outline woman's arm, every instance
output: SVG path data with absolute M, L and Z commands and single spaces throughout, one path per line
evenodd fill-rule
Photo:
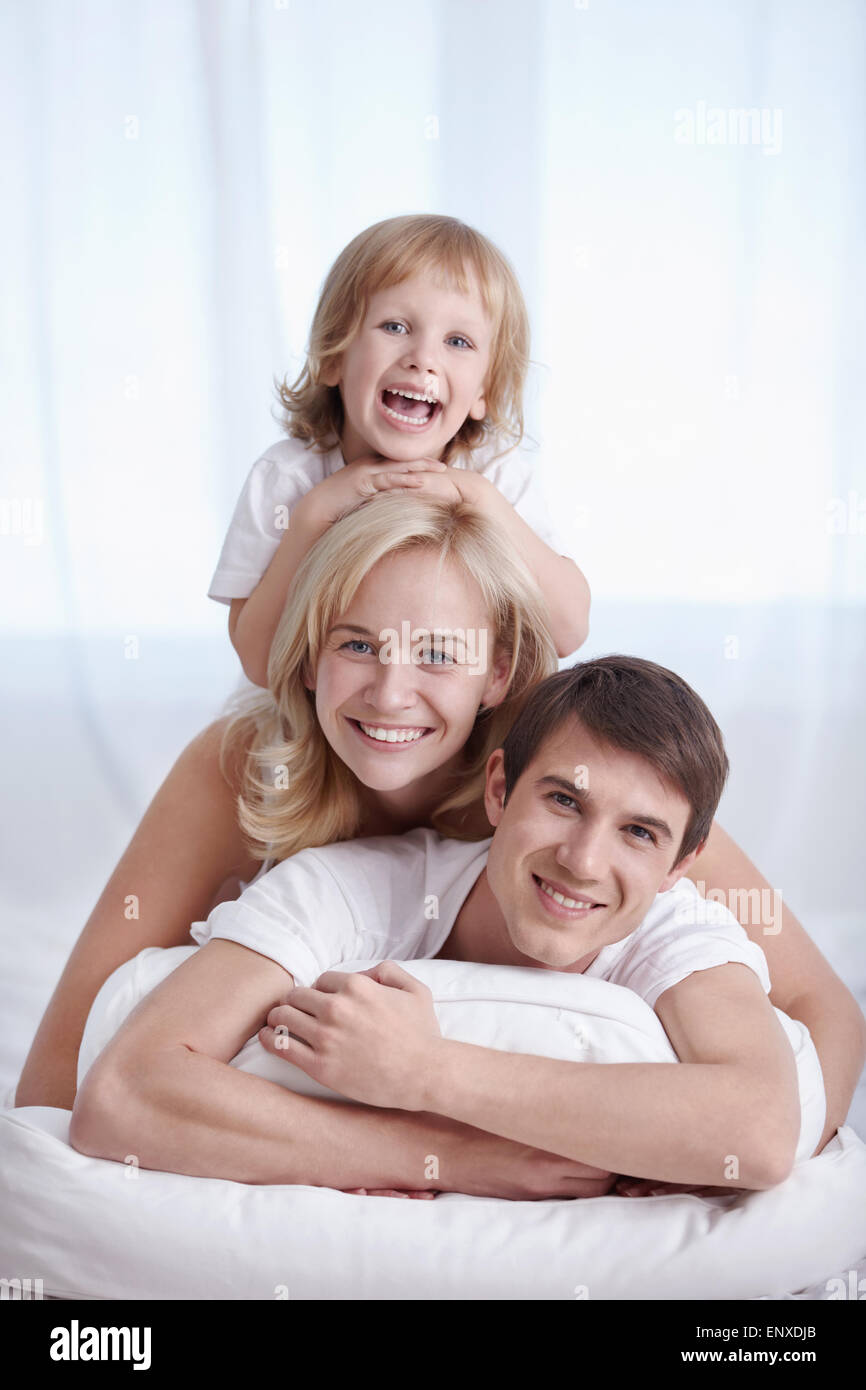
M 40 1024 L 21 1073 L 15 1099 L 16 1106 L 40 1105 L 72 1109 L 75 1097 L 78 1052 L 89 1009 L 101 985 L 116 968 L 147 946 L 169 947 L 190 942 L 190 924 L 206 917 L 219 886 L 232 872 L 249 879 L 259 866 L 250 857 L 236 819 L 236 789 L 221 776 L 218 757 L 224 721 L 218 721 L 199 734 L 182 753 L 154 798 L 77 941 Z M 125 916 L 125 902 L 131 894 L 138 900 L 138 918 L 130 920 Z
M 823 1071 L 827 1106 L 826 1125 L 816 1152 L 820 1151 L 845 1120 L 866 1056 L 866 1020 L 857 1002 L 787 906 L 775 896 L 769 883 L 719 824 L 714 821 L 708 841 L 687 875 L 705 892 L 711 889 L 723 891 L 725 902 L 754 942 L 765 952 L 772 986 L 769 1000 L 775 1007 L 806 1025 L 814 1043 Z M 760 905 L 771 910 L 761 912 Z

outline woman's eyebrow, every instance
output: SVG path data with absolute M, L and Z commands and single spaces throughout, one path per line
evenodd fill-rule
M 369 630 L 357 625 L 341 623 L 332 626 L 328 631 L 327 635 L 329 636 L 337 632 L 343 631 L 357 634 L 366 637 L 371 637 L 375 635 Z

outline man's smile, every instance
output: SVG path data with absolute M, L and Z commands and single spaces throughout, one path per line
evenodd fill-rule
M 606 905 L 583 894 L 571 892 L 566 893 L 563 886 L 554 881 L 543 878 L 533 873 L 532 876 L 538 896 L 546 910 L 559 918 L 580 919 L 587 917 L 593 911 L 603 909 Z

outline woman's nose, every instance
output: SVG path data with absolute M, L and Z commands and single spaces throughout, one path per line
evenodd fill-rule
M 417 702 L 416 680 L 418 671 L 412 661 L 390 660 L 386 662 L 377 662 L 375 671 L 371 671 L 370 679 L 365 692 L 365 697 L 370 707 L 384 713 L 411 709 Z

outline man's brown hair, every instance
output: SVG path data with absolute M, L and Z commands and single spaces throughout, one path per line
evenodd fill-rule
M 608 745 L 640 755 L 654 767 L 663 780 L 680 791 L 693 809 L 674 863 L 678 863 L 706 840 L 728 775 L 729 765 L 720 729 L 702 700 L 683 679 L 664 667 L 637 657 L 611 655 L 574 665 L 551 676 L 534 688 L 503 743 L 506 798 L 544 741 L 571 717 L 576 717 L 592 735 Z

